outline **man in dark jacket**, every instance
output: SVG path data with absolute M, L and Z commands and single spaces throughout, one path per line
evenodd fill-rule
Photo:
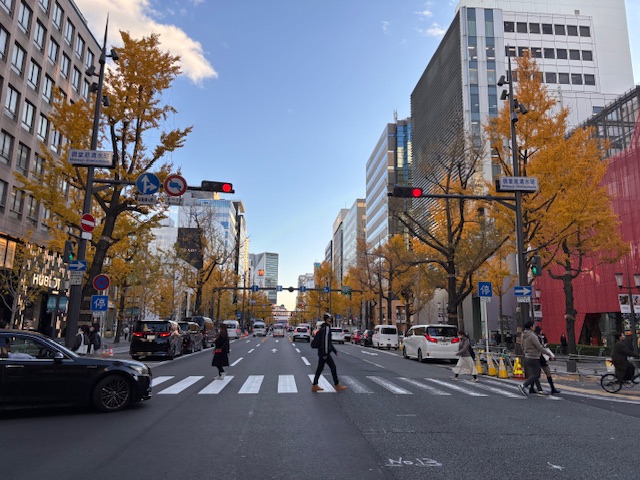
M 625 333 L 620 333 L 618 336 L 618 340 L 615 344 L 612 351 L 612 362 L 615 368 L 615 372 L 616 376 L 620 382 L 630 381 L 633 378 L 635 370 L 634 366 L 629 362 L 627 357 L 632 356 L 630 357 L 640 358 L 640 355 L 635 353 L 627 347 Z
M 320 339 L 313 342 L 318 342 L 318 364 L 314 379 L 312 386 L 312 391 L 315 392 L 325 390 L 318 385 L 319 379 L 325 365 L 328 364 L 330 368 L 334 382 L 336 391 L 344 390 L 348 387 L 339 384 L 339 380 L 337 374 L 336 366 L 331 355 L 332 352 L 337 355 L 337 351 L 333 345 L 331 339 L 331 333 L 330 324 L 331 316 L 329 313 L 325 313 L 323 317 L 324 321 L 316 335 Z

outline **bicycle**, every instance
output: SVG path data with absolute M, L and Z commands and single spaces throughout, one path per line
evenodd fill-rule
M 615 374 L 609 373 L 602 375 L 600 382 L 601 386 L 606 392 L 611 393 L 616 393 L 621 390 L 623 386 L 626 388 L 632 388 L 636 385 L 640 384 L 640 373 L 636 369 L 633 377 L 631 380 L 620 382 Z

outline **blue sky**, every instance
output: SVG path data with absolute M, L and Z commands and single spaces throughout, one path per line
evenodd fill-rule
M 365 197 L 365 165 L 386 124 L 393 121 L 394 109 L 401 120 L 410 114 L 410 94 L 453 18 L 456 1 L 442 0 L 75 0 L 97 39 L 102 39 L 107 12 L 110 16 L 110 41 L 118 45 L 117 29 L 127 30 L 136 38 L 153 32 L 159 33 L 163 47 L 182 58 L 182 73 L 165 99 L 179 111 L 168 122 L 166 128 L 195 127 L 185 146 L 171 157 L 190 185 L 198 185 L 202 179 L 233 182 L 236 195 L 224 197 L 244 202 L 251 253 L 272 252 L 279 253 L 279 285 L 295 287 L 299 275 L 313 271 L 313 262 L 322 260 L 332 233 L 332 225 L 341 208 L 350 208 L 356 199 Z M 629 27 L 635 79 L 640 80 L 640 31 Z M 628 22 L 633 25 L 640 21 L 640 0 L 626 0 Z M 294 294 L 279 294 L 278 303 L 294 308 Z

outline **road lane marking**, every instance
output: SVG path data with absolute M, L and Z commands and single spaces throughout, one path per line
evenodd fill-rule
M 430 382 L 433 382 L 446 387 L 463 393 L 472 396 L 482 396 L 484 397 L 488 395 L 476 392 L 466 389 L 454 384 L 440 380 L 429 378 L 424 379 Z
M 363 361 L 372 365 L 376 366 L 380 368 L 385 369 L 385 367 L 375 363 L 367 360 L 365 359 L 360 359 Z
M 318 384 L 323 390 L 316 393 L 336 393 L 336 390 L 334 388 L 324 376 L 325 375 L 321 375 Z M 313 382 L 315 375 L 313 374 L 308 374 L 309 379 Z
M 246 353 L 252 353 L 254 350 L 255 349 L 251 349 Z
M 395 394 L 412 394 L 412 392 L 402 388 L 391 382 L 387 380 L 380 377 L 374 376 L 367 376 L 368 379 L 388 390 Z
M 361 393 L 370 394 L 374 392 L 370 390 L 364 385 L 350 376 L 340 376 L 341 383 L 345 384 L 355 393 Z
M 243 360 L 243 357 L 239 357 L 241 358 L 238 358 L 235 362 L 230 365 L 231 366 L 236 366 L 239 362 Z
M 311 365 L 309 361 L 308 361 L 306 357 L 301 357 L 302 361 L 308 366 L 310 366 Z
M 175 377 L 173 376 L 161 376 L 153 378 L 152 383 L 152 387 L 154 387 L 171 379 Z
M 452 394 L 436 388 L 425 384 L 413 379 L 402 377 L 397 377 L 401 380 L 411 384 L 416 387 L 427 391 L 435 395 L 449 396 Z
M 176 394 L 181 392 L 192 385 L 201 380 L 205 376 L 189 376 L 183 380 L 157 393 L 160 394 Z
M 478 388 L 482 389 L 503 395 L 512 398 L 517 398 L 522 400 L 526 399 L 519 392 L 517 393 L 512 391 L 508 391 L 488 385 L 478 382 L 473 382 L 469 380 L 462 380 L 463 383 L 474 386 Z
M 198 393 L 201 394 L 219 394 L 230 382 L 234 377 L 232 376 L 225 376 L 225 378 L 221 380 L 215 380 L 213 381 Z
M 301 353 L 301 351 L 297 348 L 295 348 L 295 349 L 297 353 Z
M 298 393 L 298 390 L 296 384 L 294 375 L 278 375 L 278 393 Z
M 258 394 L 262 383 L 264 379 L 264 375 L 250 375 L 245 382 L 238 393 L 241 394 Z

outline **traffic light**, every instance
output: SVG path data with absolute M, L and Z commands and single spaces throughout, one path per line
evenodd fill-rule
M 533 276 L 538 276 L 542 275 L 542 271 L 541 258 L 537 255 L 533 255 L 531 258 L 530 262 L 530 266 L 531 272 Z
M 233 189 L 233 185 L 228 182 L 206 181 L 201 181 L 201 190 L 214 192 L 231 193 L 236 193 Z
M 69 263 L 74 260 L 75 256 L 75 243 L 71 240 L 66 240 L 64 245 L 63 262 L 68 264 Z
M 393 189 L 393 197 L 410 198 L 418 198 L 422 196 L 423 192 L 422 188 L 412 187 L 401 187 L 395 186 Z

